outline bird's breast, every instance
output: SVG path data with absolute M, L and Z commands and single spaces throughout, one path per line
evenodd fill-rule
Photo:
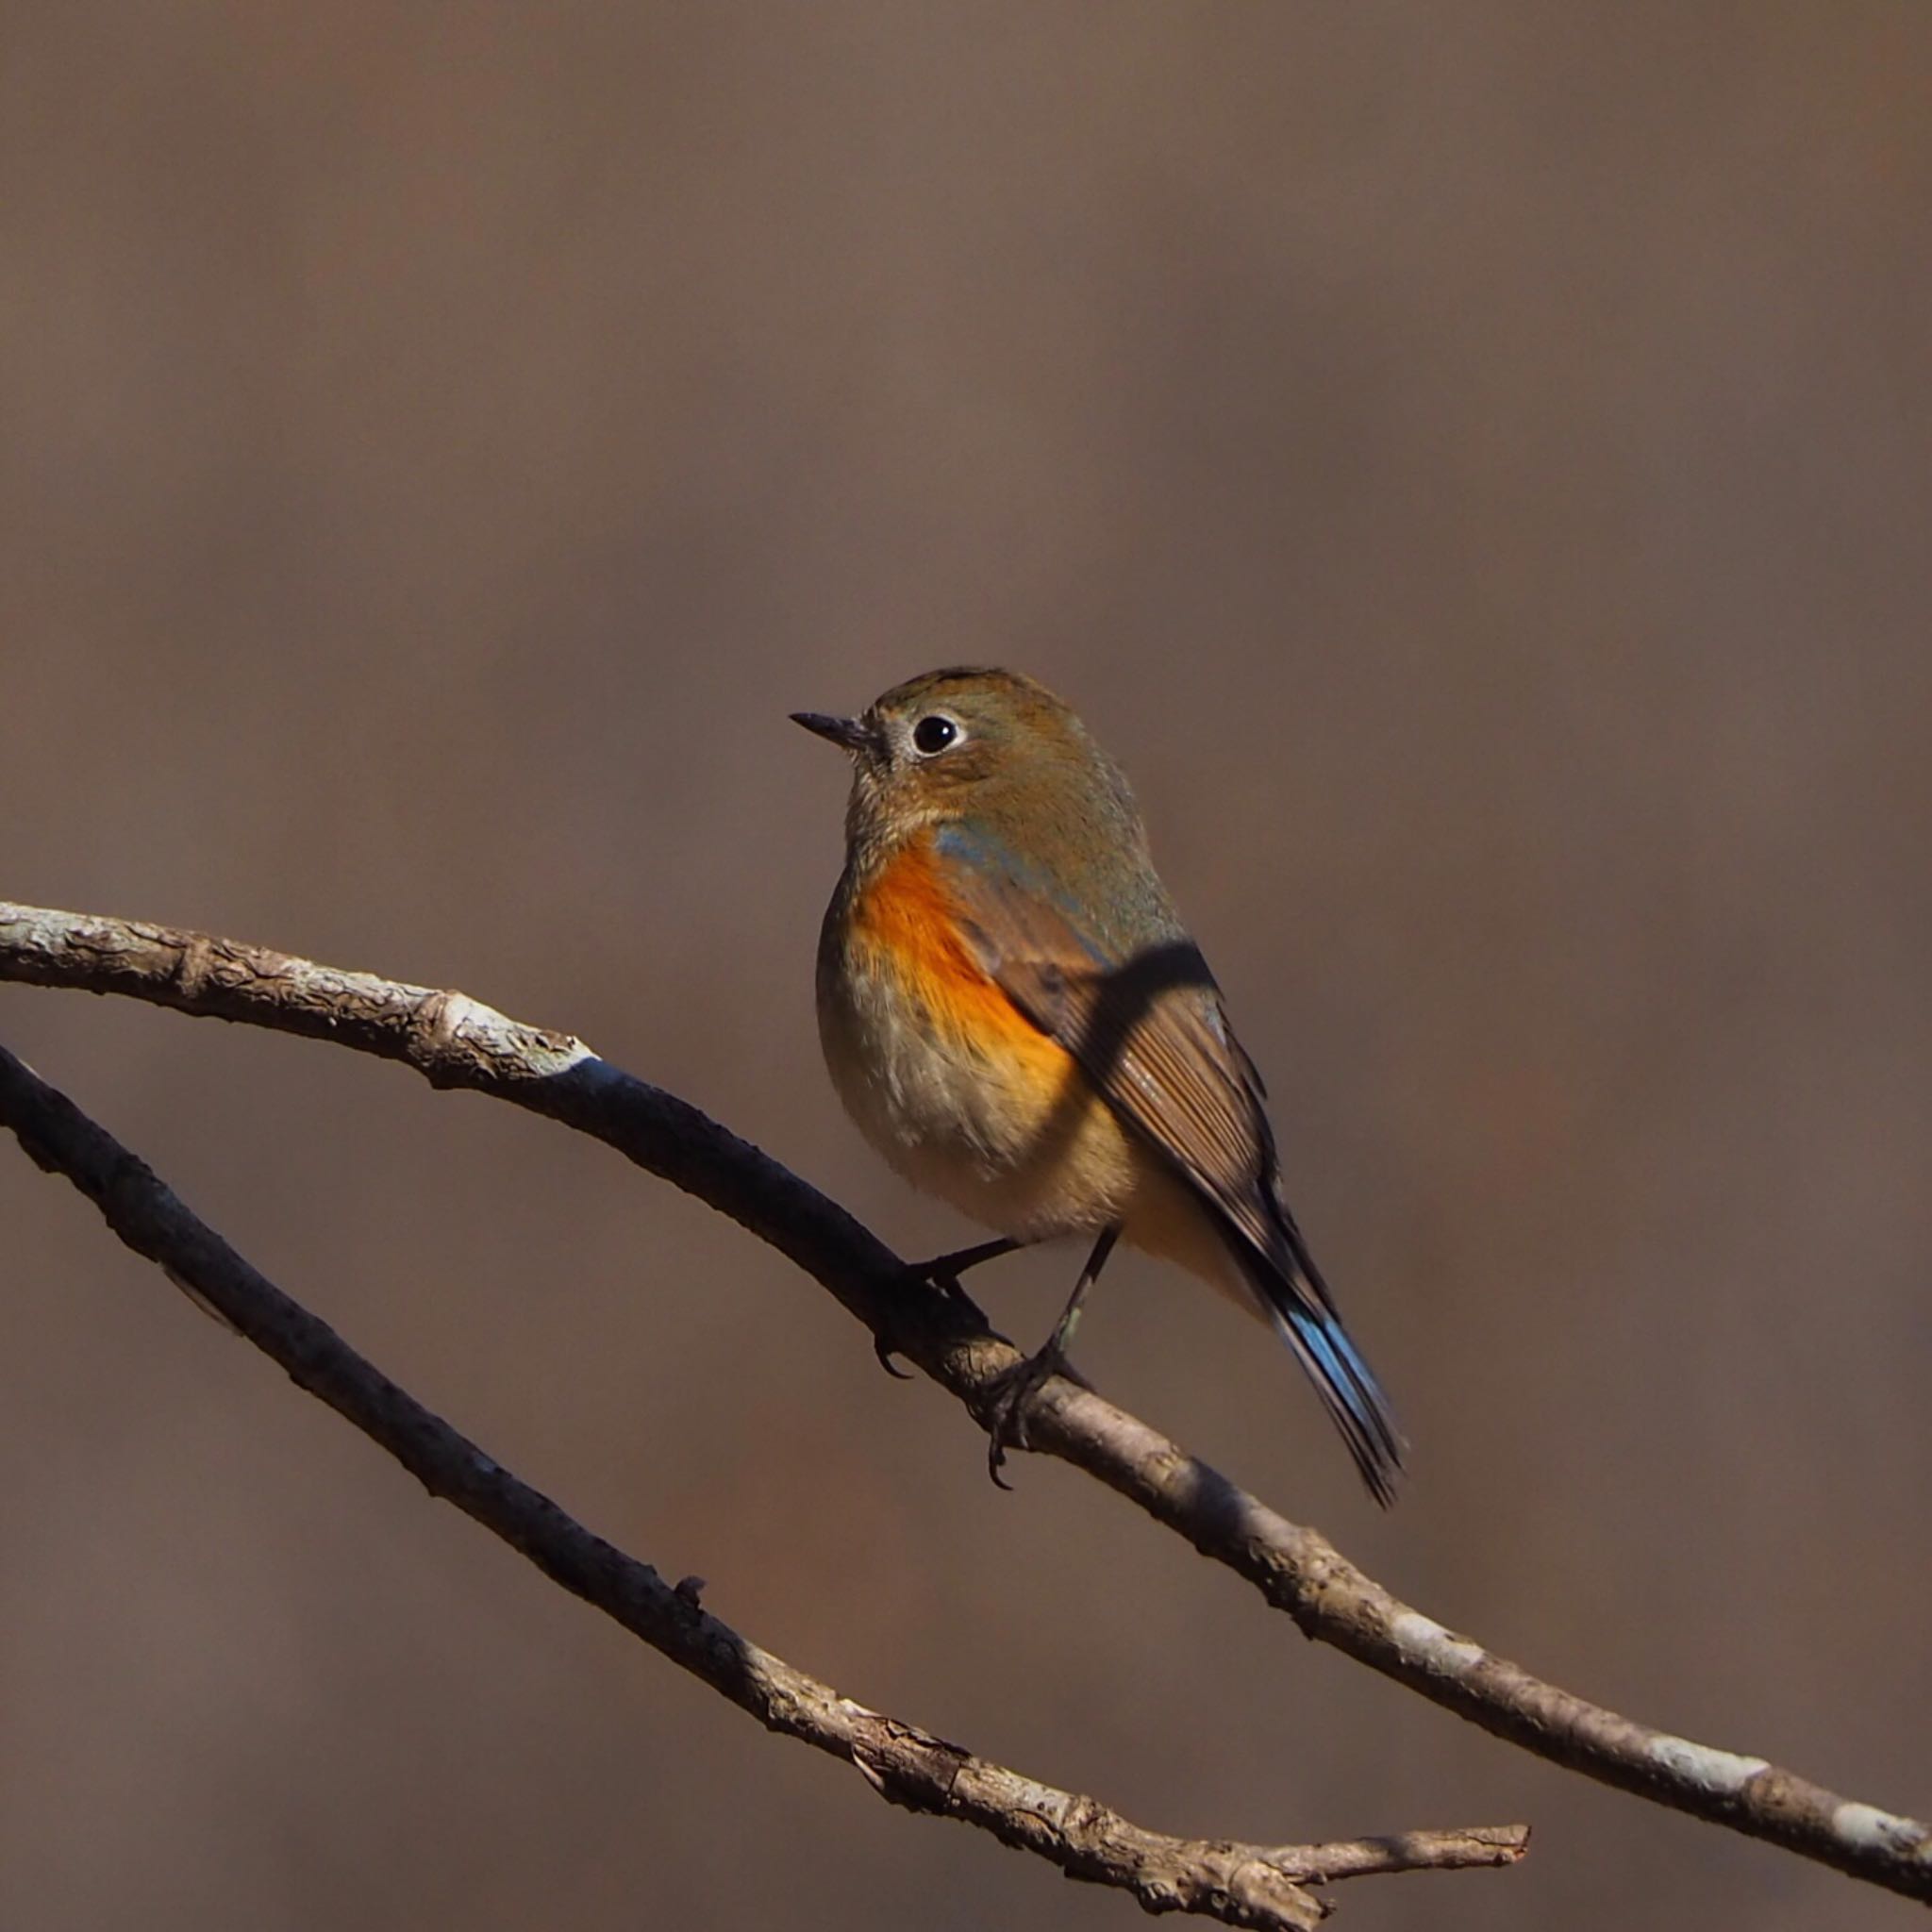
M 844 1105 L 868 1140 L 909 1180 L 1000 1231 L 1030 1238 L 1103 1224 L 1132 1186 L 1135 1164 L 1121 1129 L 1067 1052 L 1023 1015 L 980 964 L 961 928 L 941 862 L 925 842 L 915 841 L 863 874 L 847 870 L 827 913 L 819 957 L 818 1013 L 827 1066 Z

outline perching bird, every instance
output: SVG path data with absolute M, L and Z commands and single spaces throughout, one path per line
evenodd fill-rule
M 1013 1376 L 993 1424 L 991 1461 L 996 1474 L 1007 1439 L 1024 1444 L 1019 1414 L 1028 1392 L 1064 1361 L 1082 1302 L 1118 1239 L 1186 1267 L 1271 1323 L 1307 1373 L 1376 1501 L 1390 1504 L 1403 1447 L 1385 1396 L 1346 1330 L 1284 1200 L 1261 1079 L 1230 1028 L 1220 991 L 1155 871 L 1127 781 L 1064 703 L 1033 680 L 1005 670 L 949 668 L 893 688 L 855 719 L 796 712 L 794 721 L 853 755 L 846 863 L 823 924 L 816 997 L 824 1056 L 839 1094 L 863 1134 L 901 1174 L 1003 1237 L 931 1266 L 936 1278 L 1020 1246 L 1076 1232 L 1094 1238 L 1093 1249 L 1052 1337 Z

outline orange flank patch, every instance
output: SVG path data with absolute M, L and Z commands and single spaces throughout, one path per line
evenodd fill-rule
M 956 905 L 928 845 L 910 843 L 890 861 L 855 904 L 852 915 L 854 935 L 896 983 L 902 994 L 924 1008 L 940 1034 L 993 1058 L 1024 1061 L 1026 1072 L 1050 1091 L 1058 1090 L 1072 1065 L 1071 1057 L 1023 1015 L 979 964 L 958 928 Z

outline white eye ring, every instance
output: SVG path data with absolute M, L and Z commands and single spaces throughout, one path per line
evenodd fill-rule
M 924 758 L 938 756 L 960 741 L 964 735 L 963 729 L 955 718 L 945 713 L 934 712 L 921 717 L 911 727 L 909 741 L 915 753 Z

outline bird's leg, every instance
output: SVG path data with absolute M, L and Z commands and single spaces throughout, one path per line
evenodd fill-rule
M 927 1262 L 914 1265 L 911 1273 L 955 1300 L 963 1297 L 958 1276 L 968 1270 L 1017 1251 L 1027 1244 L 1015 1238 L 1001 1237 L 966 1249 L 942 1255 Z
M 934 1287 L 958 1305 L 973 1306 L 961 1288 L 958 1276 L 967 1270 L 1019 1250 L 1027 1243 L 1014 1238 L 999 1238 L 966 1249 L 942 1255 L 927 1262 L 911 1264 L 908 1272 L 916 1279 Z M 874 1337 L 874 1353 L 883 1368 L 896 1379 L 909 1379 L 909 1375 L 894 1367 L 891 1359 L 894 1350 L 882 1336 Z
M 1040 1349 L 1003 1375 L 989 1411 L 989 1474 L 997 1486 L 1009 1489 L 999 1474 L 1008 1444 L 1023 1449 L 1028 1448 L 1024 1411 L 1026 1402 L 1043 1382 L 1058 1373 L 1087 1386 L 1068 1362 L 1065 1354 L 1078 1322 L 1085 1297 L 1100 1275 L 1123 1229 L 1118 1222 L 1102 1230 L 1051 1335 Z

